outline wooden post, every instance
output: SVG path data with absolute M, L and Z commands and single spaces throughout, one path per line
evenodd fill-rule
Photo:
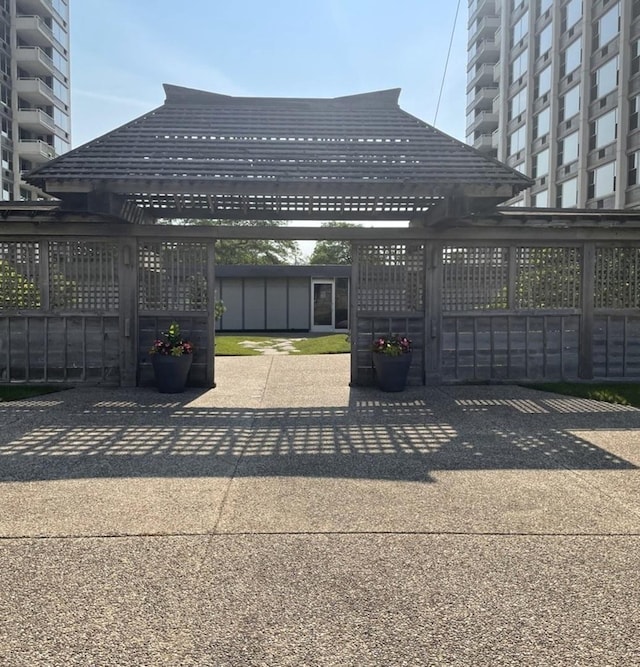
M 359 245 L 352 241 L 351 244 L 351 255 L 352 259 L 351 270 L 351 275 L 349 289 L 349 321 L 350 343 L 350 386 L 355 386 L 359 384 L 358 371 L 358 300 L 357 296 L 359 267 L 358 266 Z
M 593 346 L 595 271 L 595 243 L 586 241 L 583 246 L 582 259 L 582 283 L 581 287 L 582 297 L 580 325 L 579 359 L 578 374 L 581 379 L 593 379 Z
M 215 312 L 216 295 L 215 286 L 215 241 L 208 241 L 207 246 L 207 316 L 208 321 L 207 334 L 207 357 L 205 369 L 205 381 L 207 386 L 212 387 L 216 387 L 215 376 L 215 325 L 216 327 Z
M 119 326 L 121 346 L 120 351 L 120 384 L 124 387 L 136 386 L 138 371 L 138 283 L 137 266 L 138 262 L 137 239 L 123 236 L 120 240 L 120 247 L 118 271 L 120 322 Z
M 424 312 L 425 316 L 424 323 L 424 380 L 425 384 L 437 383 L 441 376 L 441 349 L 442 339 L 441 335 L 442 321 L 442 258 L 443 248 L 442 243 L 429 241 L 425 243 L 424 260 Z

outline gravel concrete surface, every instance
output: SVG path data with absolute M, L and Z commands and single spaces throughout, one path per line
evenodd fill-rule
M 414 387 L 398 395 L 348 386 L 349 360 L 347 355 L 273 356 L 217 359 L 217 389 L 164 396 L 150 389 L 75 389 L 0 407 L 0 666 L 141 665 L 459 665 L 640 666 L 640 410 L 547 394 L 512 386 Z

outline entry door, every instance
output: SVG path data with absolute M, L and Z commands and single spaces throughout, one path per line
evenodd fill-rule
M 334 331 L 334 285 L 333 281 L 327 280 L 312 280 L 312 294 L 311 331 Z

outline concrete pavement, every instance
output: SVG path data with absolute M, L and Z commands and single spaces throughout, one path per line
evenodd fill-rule
M 0 407 L 0 643 L 1 665 L 640 665 L 640 411 L 514 387 L 490 386 L 412 388 L 398 395 L 348 386 L 348 356 L 218 358 L 216 390 L 163 396 L 152 390 L 76 389 Z

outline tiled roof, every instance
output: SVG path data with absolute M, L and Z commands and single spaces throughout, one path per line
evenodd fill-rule
M 409 217 L 454 194 L 503 201 L 530 185 L 530 181 L 515 170 L 487 157 L 400 109 L 397 89 L 329 99 L 275 98 L 241 98 L 165 85 L 166 102 L 160 107 L 34 170 L 26 179 L 53 194 L 91 189 L 120 193 L 158 216 L 185 215 L 199 210 L 218 217 L 255 217 L 271 213 L 273 217 L 315 217 L 374 217 Z

